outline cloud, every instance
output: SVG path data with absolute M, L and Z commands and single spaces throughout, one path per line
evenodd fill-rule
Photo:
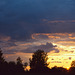
M 10 36 L 6 36 L 0 35 L 0 41 L 7 41 L 11 40 L 11 37 Z
M 48 23 L 75 23 L 75 20 L 54 20 L 52 21 L 51 19 L 51 21 L 47 19 L 43 19 L 42 21 Z
M 75 10 L 75 6 L 74 2 L 75 2 L 74 0 L 71 1 L 67 0 L 60 0 L 62 1 L 58 0 L 59 1 L 53 0 L 39 0 L 41 1 L 33 0 L 31 1 L 27 0 L 29 1 L 25 0 L 15 0 L 17 1 L 13 0 L 9 1 L 10 0 L 1 0 L 0 3 L 0 35 L 3 34 L 11 37 L 11 39 L 16 40 L 23 40 L 23 41 L 27 39 L 30 39 L 32 34 L 35 33 L 44 33 L 59 32 L 75 32 L 75 28 L 74 30 L 75 26 L 74 27 L 75 19 L 75 15 L 74 17 Z M 45 21 L 49 21 L 49 24 L 45 23 L 44 24 L 41 20 Z M 66 24 L 68 22 L 72 24 L 68 25 L 70 24 Z M 62 23 L 65 23 L 64 26 L 63 27 Z M 58 25 L 55 23 L 59 23 Z M 51 23 L 53 24 L 50 24 Z
M 74 37 L 75 33 L 34 33 L 36 34 L 32 34 L 32 39 L 25 41 L 9 41 L 9 40 L 5 42 L 6 41 L 0 41 L 0 48 L 2 48 L 3 52 L 3 53 L 8 54 L 14 54 L 16 52 L 32 53 L 39 49 L 41 49 L 47 52 L 52 51 L 54 50 L 56 54 L 57 53 L 59 52 L 59 50 L 65 49 L 63 50 L 68 50 L 67 53 L 69 50 L 73 52 L 70 53 L 74 52 L 75 46 L 74 48 L 75 43 L 74 45 L 75 41 L 75 39 L 68 38 L 70 37 Z M 53 47 L 56 45 L 57 45 L 57 47 Z M 51 42 L 52 43 L 47 43 L 47 42 Z
M 29 58 L 31 58 L 32 54 L 33 53 L 26 53 L 18 52 L 14 54 L 4 54 L 5 59 L 7 60 L 5 61 L 16 61 L 17 57 L 22 57 L 20 58 L 24 61 L 22 61 L 23 63 L 28 62 L 29 64 Z
M 67 33 L 36 33 L 32 34 L 32 39 L 55 39 L 68 38 L 69 36 L 70 35 L 71 35 L 73 34 Z M 70 36 L 71 37 L 73 36 Z M 43 37 L 44 37 L 45 38 L 43 38 Z
M 55 50 L 56 54 L 57 53 L 60 51 L 58 49 L 54 49 L 58 46 L 51 44 L 53 43 L 48 43 L 48 41 L 45 45 L 33 46 L 28 48 L 24 50 L 23 51 L 23 52 L 28 53 L 32 53 L 39 49 L 46 51 L 44 52 L 49 52 L 53 50 Z
M 48 21 L 48 23 L 65 23 L 65 21 Z
M 69 53 L 73 53 L 75 51 L 71 50 L 73 51 L 65 50 L 61 50 L 66 52 Z
M 35 33 L 31 35 L 31 38 L 34 39 L 48 39 L 48 37 L 49 33 L 48 36 L 46 32 L 46 34 L 44 33 Z
M 57 45 L 53 45 L 52 43 L 48 43 L 48 42 L 43 44 L 42 42 L 42 44 L 38 42 L 33 43 L 35 42 L 30 43 L 26 44 L 27 43 L 23 44 L 22 43 L 18 44 L 15 44 L 11 46 L 12 45 L 5 45 L 7 46 L 3 45 L 2 48 L 2 50 L 4 54 L 14 54 L 18 52 L 28 53 L 32 53 L 39 49 L 44 50 L 46 52 L 55 51 L 53 52 L 58 53 L 60 51 L 57 49 Z
M 31 38 L 37 40 L 42 39 L 46 40 L 44 39 L 54 39 L 52 40 L 58 39 L 57 42 L 61 42 L 61 41 L 64 42 L 66 41 L 71 43 L 73 41 L 74 43 L 75 39 L 75 33 L 34 33 L 34 35 L 33 33 L 31 37 L 33 37 Z M 62 40 L 63 40 L 64 41 L 62 41 Z
M 15 43 L 16 42 L 6 41 L 0 41 L 0 48 L 8 47 L 17 46 Z

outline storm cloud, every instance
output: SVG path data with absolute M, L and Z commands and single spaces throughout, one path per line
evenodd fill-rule
M 31 38 L 31 35 L 34 33 L 48 33 L 55 32 L 53 33 L 58 32 L 75 32 L 75 28 L 74 30 L 75 25 L 74 25 L 75 23 L 74 22 L 68 23 L 68 21 L 66 23 L 62 23 L 63 19 L 64 21 L 68 20 L 74 20 L 75 18 L 75 1 L 73 0 L 60 0 L 62 1 L 58 0 L 30 0 L 32 1 L 28 0 L 10 0 L 12 1 L 8 0 L 0 0 L 0 35 L 10 36 L 12 40 L 25 40 Z M 43 19 L 45 19 L 49 21 L 49 22 L 49 24 L 46 20 L 44 23 Z M 59 22 L 56 22 L 57 19 L 57 21 L 61 20 L 61 22 L 57 23 Z M 53 24 L 51 23 L 50 22 L 53 21 L 55 22 Z
M 57 53 L 60 51 L 56 48 L 58 46 L 56 45 L 52 45 L 54 44 L 50 43 L 46 42 L 48 43 L 43 44 L 36 46 L 38 45 L 30 45 L 29 43 L 29 47 L 28 45 L 27 47 L 28 43 L 25 48 L 25 45 L 21 46 L 23 44 L 16 46 L 18 45 L 13 44 L 12 46 L 11 44 L 9 45 L 8 43 L 3 45 L 2 48 L 3 46 L 3 50 L 2 50 L 4 54 L 14 54 L 19 52 L 26 53 L 33 53 L 37 50 L 44 50 L 46 52 L 56 51 L 54 52 Z M 4 49 L 4 47 L 5 47 L 5 48 Z

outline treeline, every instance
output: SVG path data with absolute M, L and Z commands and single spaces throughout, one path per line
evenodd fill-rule
M 16 60 L 16 61 L 17 62 L 13 61 L 8 62 L 4 59 L 2 51 L 0 48 L 0 75 L 3 74 L 1 75 L 6 74 L 11 74 L 12 75 L 21 73 L 25 73 L 25 70 L 23 70 L 27 67 L 28 63 L 26 61 L 23 65 L 21 58 L 19 56 Z M 27 70 L 26 69 L 26 71 L 27 71 Z
M 7 75 L 5 74 L 10 75 L 22 75 L 34 73 L 37 74 L 37 73 L 41 73 L 46 74 L 44 73 L 49 74 L 53 74 L 51 75 L 59 74 L 57 75 L 62 74 L 60 75 L 67 74 L 75 74 L 75 61 L 72 61 L 71 66 L 72 67 L 68 70 L 62 67 L 56 67 L 56 66 L 52 68 L 53 69 L 48 68 L 48 65 L 51 63 L 47 63 L 48 58 L 47 53 L 42 50 L 37 50 L 37 51 L 33 53 L 32 58 L 29 59 L 30 68 L 29 72 L 28 70 L 23 70 L 27 67 L 28 63 L 26 61 L 23 65 L 21 58 L 19 56 L 16 60 L 16 62 L 12 61 L 8 62 L 4 60 L 6 59 L 4 59 L 2 51 L 0 49 L 0 75 L 5 75 L 3 74 Z

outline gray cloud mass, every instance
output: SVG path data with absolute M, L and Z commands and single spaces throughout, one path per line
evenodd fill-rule
M 60 51 L 58 49 L 54 49 L 58 46 L 56 45 L 51 44 L 53 43 L 48 43 L 48 41 L 45 45 L 33 46 L 28 48 L 24 50 L 23 51 L 23 52 L 28 53 L 32 53 L 36 51 L 37 50 L 44 50 L 45 52 L 49 52 L 53 50 L 55 50 L 55 53 L 58 53 Z
M 73 0 L 10 0 L 12 1 L 8 0 L 0 0 L 0 35 L 4 35 L 9 36 L 12 38 L 10 39 L 17 40 L 24 40 L 30 38 L 31 38 L 31 34 L 36 33 L 44 33 L 59 32 L 75 32 L 75 25 L 74 25 L 75 23 L 74 22 L 69 24 L 67 23 L 64 24 L 64 27 L 62 23 L 55 23 L 51 24 L 51 23 L 48 24 L 43 22 L 42 19 L 46 19 L 50 21 L 57 20 L 74 20 L 75 18 L 75 1 Z

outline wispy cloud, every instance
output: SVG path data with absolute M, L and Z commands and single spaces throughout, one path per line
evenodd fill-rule
M 52 20 L 44 19 L 41 21 L 48 23 L 75 23 L 75 20 Z

